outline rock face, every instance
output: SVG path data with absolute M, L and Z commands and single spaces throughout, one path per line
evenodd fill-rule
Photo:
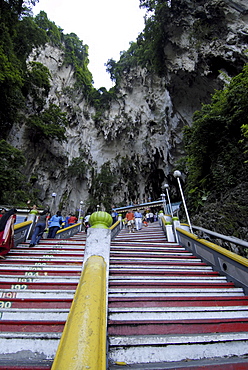
M 176 183 L 172 175 L 177 160 L 183 155 L 182 130 L 185 125 L 191 123 L 193 113 L 200 108 L 202 103 L 208 103 L 214 90 L 222 87 L 224 79 L 222 72 L 231 77 L 239 72 L 247 61 L 248 25 L 248 5 L 246 0 L 198 1 L 184 1 L 172 1 L 167 21 L 164 25 L 167 37 L 164 47 L 166 75 L 162 77 L 157 76 L 140 67 L 134 68 L 128 73 L 124 75 L 118 89 L 117 97 L 97 120 L 95 109 L 87 103 L 86 96 L 72 89 L 75 82 L 73 67 L 63 65 L 64 55 L 62 50 L 47 44 L 45 48 L 34 50 L 29 58 L 45 64 L 51 72 L 51 87 L 47 102 L 56 104 L 69 115 L 69 124 L 66 134 L 68 141 L 61 144 L 54 141 L 51 145 L 45 144 L 41 147 L 33 147 L 25 136 L 25 126 L 20 123 L 16 124 L 9 137 L 9 142 L 26 153 L 27 161 L 26 172 L 37 177 L 35 185 L 39 190 L 40 203 L 49 204 L 52 200 L 51 193 L 56 191 L 55 208 L 59 207 L 69 212 L 79 207 L 79 202 L 84 201 L 84 208 L 92 192 L 92 185 L 95 175 L 99 173 L 103 164 L 108 163 L 115 178 L 112 189 L 112 204 L 127 203 L 131 201 L 145 201 L 150 198 L 154 200 L 159 198 L 163 182 L 168 182 L 171 186 L 172 196 L 176 191 L 174 187 Z M 87 166 L 87 170 L 83 178 L 68 176 L 68 167 L 74 158 L 79 157 L 81 152 Z

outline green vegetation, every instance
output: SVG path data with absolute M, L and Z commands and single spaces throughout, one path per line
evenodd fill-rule
M 88 165 L 86 161 L 87 158 L 84 150 L 81 150 L 80 153 L 79 157 L 73 158 L 71 163 L 69 167 L 68 165 L 68 175 L 71 177 L 81 180 L 85 178 L 86 172 L 89 166 Z
M 198 111 L 194 114 L 192 126 L 185 128 L 184 137 L 186 153 L 185 161 L 188 175 L 187 180 L 187 188 L 191 201 L 191 205 L 196 209 L 201 203 L 202 197 L 210 194 L 218 199 L 229 189 L 234 187 L 246 180 L 247 176 L 248 108 L 247 104 L 248 94 L 248 65 L 246 65 L 241 73 L 229 81 L 223 90 L 214 92 L 211 103 L 203 106 L 201 111 Z
M 20 205 L 25 202 L 29 199 L 35 199 L 37 195 L 32 188 L 32 179 L 29 184 L 26 177 L 23 173 L 24 166 L 26 161 L 22 153 L 18 149 L 14 148 L 2 139 L 0 142 L 0 154 L 1 158 L 0 165 L 0 203 L 5 204 Z
M 45 109 L 42 113 L 38 114 L 31 115 L 27 120 L 27 125 L 29 129 L 29 134 L 31 141 L 35 144 L 41 142 L 41 143 L 45 140 L 52 141 L 50 140 L 66 141 L 65 131 L 66 131 L 65 127 L 67 124 L 66 114 L 62 112 L 58 106 L 51 104 L 48 109 Z
M 98 204 L 104 206 L 108 213 L 112 208 L 112 190 L 115 183 L 115 175 L 111 169 L 111 165 L 109 161 L 102 165 L 100 173 L 96 174 L 93 178 L 92 185 L 90 191 L 89 208 L 91 211 L 96 210 Z
M 164 25 L 168 21 L 169 13 L 169 4 L 163 0 L 140 1 L 140 6 L 145 8 L 153 14 L 146 18 L 144 31 L 140 34 L 135 42 L 131 42 L 128 51 L 123 51 L 120 55 L 120 60 L 117 62 L 112 59 L 108 60 L 106 66 L 111 78 L 118 85 L 124 73 L 129 72 L 131 68 L 137 66 L 146 67 L 149 71 L 157 73 L 160 76 L 164 75 L 166 71 L 165 63 L 164 48 L 166 36 L 166 33 Z

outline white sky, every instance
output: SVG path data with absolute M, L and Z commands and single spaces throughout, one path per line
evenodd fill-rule
M 48 19 L 52 21 L 63 29 L 65 34 L 72 32 L 76 34 L 83 43 L 89 45 L 89 69 L 93 76 L 94 84 L 95 88 L 105 87 L 108 89 L 113 86 L 104 64 L 111 58 L 118 61 L 120 56 L 120 52 L 128 49 L 130 41 L 135 41 L 139 33 L 143 31 L 145 10 L 139 8 L 139 0 L 44 0 L 40 0 L 33 9 L 34 16 L 42 10 L 47 13 Z

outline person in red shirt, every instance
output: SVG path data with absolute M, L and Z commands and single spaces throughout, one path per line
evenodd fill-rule
M 4 213 L 0 220 L 0 259 L 5 259 L 6 254 L 10 251 L 10 249 L 14 247 L 14 224 L 16 220 L 16 216 L 17 210 L 13 208 L 13 209 L 10 210 Z
M 5 212 L 6 214 L 6 209 L 4 208 L 2 208 L 0 212 L 0 219 L 2 217 Z
M 134 232 L 134 218 L 135 220 L 134 213 L 133 214 L 132 210 L 129 210 L 126 214 L 125 219 L 126 217 L 127 222 L 128 230 L 129 228 L 129 233 Z
M 68 220 L 68 224 L 69 226 L 74 225 L 77 221 L 77 217 L 74 215 L 70 215 L 69 219 Z

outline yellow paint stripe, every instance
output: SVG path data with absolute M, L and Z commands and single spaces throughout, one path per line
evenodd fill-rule
M 109 229 L 111 230 L 115 228 L 119 223 L 120 225 L 120 220 L 116 221 Z
M 75 227 L 76 226 L 80 225 L 82 223 L 78 223 L 73 225 L 72 225 L 65 228 L 63 228 L 59 230 L 58 230 L 56 234 L 60 233 L 64 231 Z
M 63 333 L 57 351 L 52 368 L 52 370 L 81 370 L 85 369 L 106 370 L 106 277 L 106 264 L 104 260 L 101 256 L 90 256 L 86 262 L 79 283 Z
M 14 226 L 14 230 L 17 230 L 21 228 L 31 224 L 33 222 L 31 221 L 24 221 L 26 222 L 19 223 L 15 225 Z
M 226 249 L 211 242 L 206 241 L 205 239 L 201 239 L 199 238 L 195 235 L 179 227 L 176 229 L 181 233 L 202 244 L 210 248 L 211 249 L 216 251 L 223 255 L 224 255 L 233 260 L 247 267 L 248 267 L 248 261 L 247 259 L 232 252 L 227 250 Z

